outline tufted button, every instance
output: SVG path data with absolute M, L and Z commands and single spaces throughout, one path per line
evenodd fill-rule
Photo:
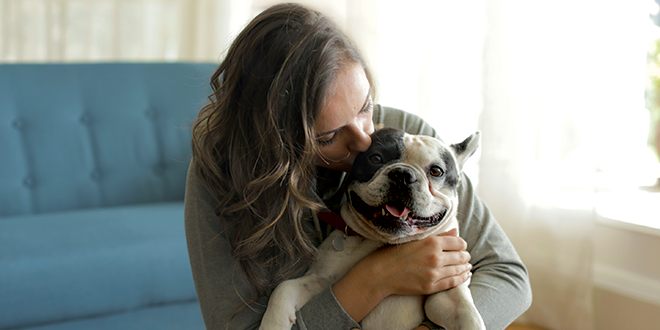
M 87 126 L 91 124 L 92 118 L 91 120 L 91 115 L 88 113 L 83 113 L 79 119 L 80 123 Z
M 16 118 L 12 123 L 12 127 L 17 130 L 21 130 L 25 125 L 24 120 L 21 118 Z
M 144 113 L 145 117 L 149 119 L 155 119 L 157 114 L 155 110 L 151 108 L 150 108 L 144 111 Z
M 97 169 L 95 169 L 91 172 L 90 173 L 90 179 L 95 182 L 99 182 L 101 179 L 102 178 L 101 171 Z
M 30 189 L 34 188 L 35 184 L 35 180 L 32 176 L 28 176 L 24 178 L 22 182 L 23 186 L 29 189 Z

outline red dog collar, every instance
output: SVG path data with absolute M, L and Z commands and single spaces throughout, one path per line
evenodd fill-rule
M 359 234 L 349 227 L 341 216 L 340 214 L 334 212 L 326 211 L 319 211 L 317 214 L 318 218 L 329 224 L 335 228 L 343 231 L 346 235 L 351 236 L 359 236 Z

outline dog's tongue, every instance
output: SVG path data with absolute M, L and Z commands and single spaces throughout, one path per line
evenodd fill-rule
M 386 203 L 385 207 L 390 214 L 394 216 L 399 218 L 406 217 L 410 211 L 407 207 L 404 206 L 402 210 L 396 206 L 391 205 Z

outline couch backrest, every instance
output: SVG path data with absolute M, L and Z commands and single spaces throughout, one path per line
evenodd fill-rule
M 100 63 L 94 64 L 0 64 L 0 216 L 176 200 L 183 199 L 186 173 L 191 155 L 189 127 L 210 94 L 209 79 L 217 64 L 207 63 Z

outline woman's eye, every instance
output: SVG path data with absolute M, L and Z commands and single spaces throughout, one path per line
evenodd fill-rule
M 337 134 L 334 134 L 330 139 L 326 140 L 317 140 L 317 143 L 321 146 L 326 146 L 332 144 L 336 139 Z
M 382 162 L 382 157 L 380 155 L 376 154 L 369 156 L 369 160 L 374 164 L 381 164 Z
M 373 101 L 370 99 L 367 105 L 364 109 L 360 110 L 360 113 L 366 113 L 370 112 L 373 108 Z
M 429 169 L 429 174 L 434 177 L 439 177 L 443 175 L 444 173 L 444 172 L 440 167 L 436 166 L 432 166 L 430 170 Z

